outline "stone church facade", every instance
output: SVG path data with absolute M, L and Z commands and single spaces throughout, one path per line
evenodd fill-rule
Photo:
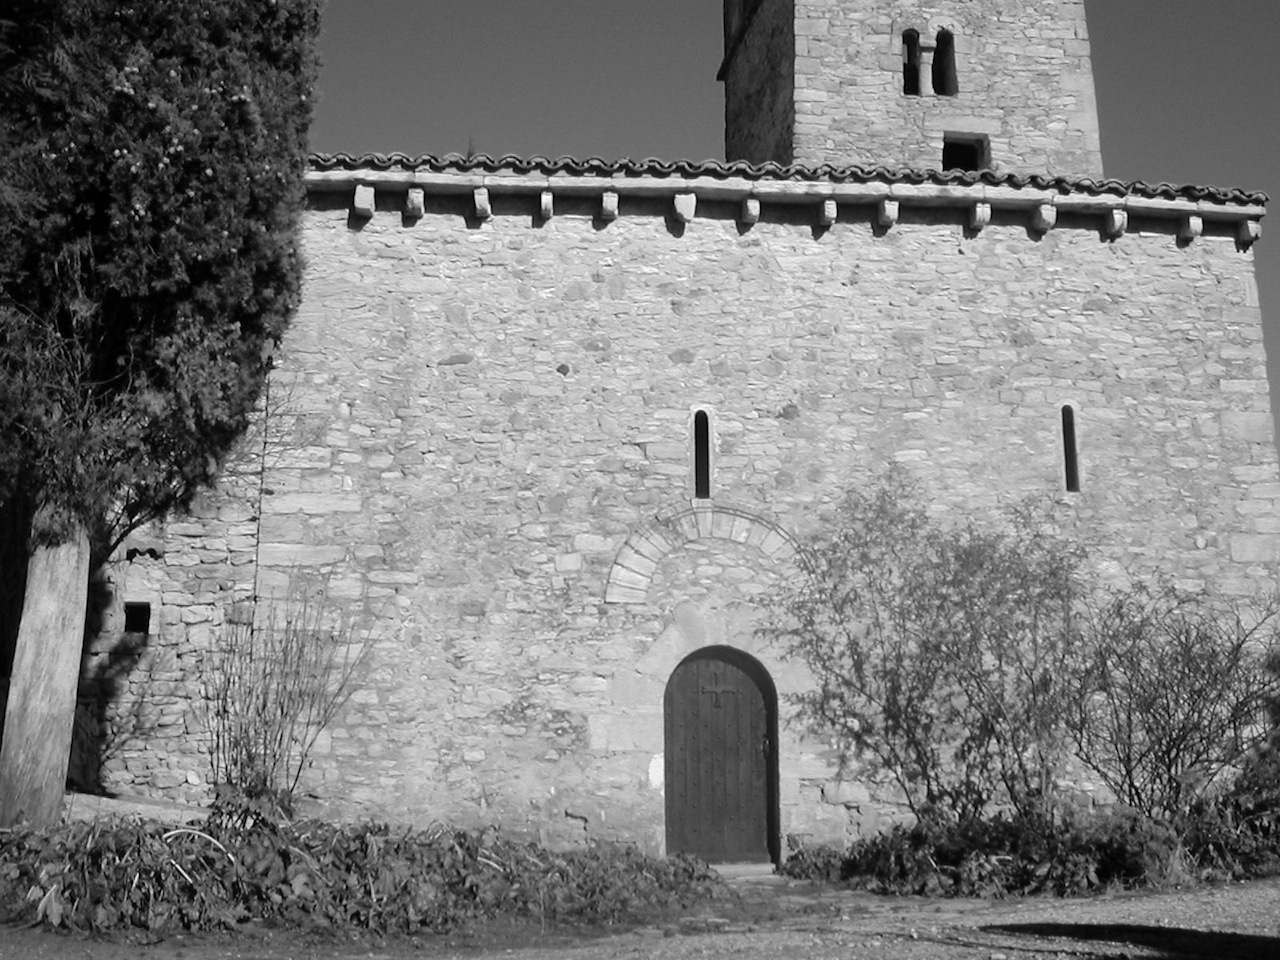
M 412 822 L 500 823 L 554 841 L 608 836 L 723 859 L 776 859 L 789 835 L 836 840 L 873 830 L 902 813 L 885 785 L 841 779 L 830 747 L 790 721 L 790 701 L 812 678 L 755 636 L 759 596 L 796 573 L 796 551 L 848 490 L 901 463 L 921 483 L 941 515 L 964 519 L 1031 496 L 1049 503 L 1056 522 L 1086 543 L 1105 575 L 1162 573 L 1184 585 L 1247 594 L 1272 585 L 1280 552 L 1280 496 L 1252 254 L 1266 197 L 1234 190 L 1104 181 L 1082 0 L 730 0 L 726 2 L 726 163 L 315 156 L 303 229 L 305 300 L 278 354 L 263 417 L 218 491 L 126 546 L 112 572 L 118 604 L 86 659 L 86 676 L 101 673 L 130 638 L 139 650 L 101 724 L 111 743 L 97 776 L 108 790 L 198 800 L 209 789 L 190 667 L 236 602 L 277 592 L 298 575 L 323 578 L 330 596 L 358 611 L 373 646 L 352 698 L 318 747 L 303 787 L 328 812 Z

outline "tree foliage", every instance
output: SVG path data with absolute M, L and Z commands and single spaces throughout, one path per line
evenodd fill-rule
M 298 297 L 300 266 L 294 231 L 301 202 L 319 0 L 15 0 L 0 30 L 0 287 L 0 499 L 22 498 L 40 518 L 36 541 L 57 542 L 69 523 L 87 526 L 102 551 L 137 524 L 185 501 L 212 479 L 221 459 L 244 427 L 265 376 L 268 346 L 280 335 Z
M 805 576 L 773 598 L 765 632 L 811 668 L 817 687 L 798 698 L 800 714 L 818 734 L 834 738 L 847 762 L 868 763 L 897 782 L 917 816 L 974 817 L 993 801 L 1008 802 L 1027 814 L 1042 811 L 1067 753 L 1065 718 L 1076 694 L 1071 683 L 1083 654 L 1073 609 L 1078 601 L 1080 552 L 1027 509 L 1012 511 L 999 526 L 949 525 L 932 518 L 917 487 L 901 471 L 892 471 L 870 492 L 851 491 L 828 527 L 807 546 Z

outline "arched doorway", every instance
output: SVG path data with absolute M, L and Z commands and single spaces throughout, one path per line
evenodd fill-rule
M 684 659 L 671 674 L 664 696 L 666 843 L 667 853 L 688 853 L 715 863 L 738 862 L 777 862 L 779 853 L 778 812 L 777 694 L 767 671 L 755 658 L 727 646 L 700 649 Z

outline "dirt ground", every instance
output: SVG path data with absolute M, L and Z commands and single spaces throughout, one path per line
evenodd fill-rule
M 26 928 L 0 927 L 0 960 L 317 960 L 330 957 L 376 960 L 475 960 L 482 957 L 509 960 L 600 960 L 726 958 L 761 960 L 1045 960 L 1052 958 L 1165 958 L 1172 960 L 1280 960 L 1280 879 L 1160 894 L 1119 894 L 1072 900 L 1041 898 L 997 901 L 888 898 L 768 879 L 734 882 L 734 896 L 652 927 L 601 930 L 541 930 L 536 924 L 501 927 L 492 925 L 446 936 L 376 943 L 337 940 L 323 934 L 257 929 L 231 937 L 173 937 L 157 944 L 99 940 Z

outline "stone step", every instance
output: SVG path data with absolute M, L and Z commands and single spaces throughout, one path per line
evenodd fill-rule
M 104 819 L 110 817 L 138 817 L 175 825 L 183 824 L 195 820 L 203 820 L 208 814 L 208 808 L 145 798 L 109 797 L 69 792 L 64 795 L 63 806 L 63 821 Z
M 732 884 L 749 883 L 753 884 L 781 882 L 785 880 L 774 872 L 774 864 L 767 862 L 746 862 L 744 863 L 735 863 L 713 864 L 712 867 L 723 879 Z

